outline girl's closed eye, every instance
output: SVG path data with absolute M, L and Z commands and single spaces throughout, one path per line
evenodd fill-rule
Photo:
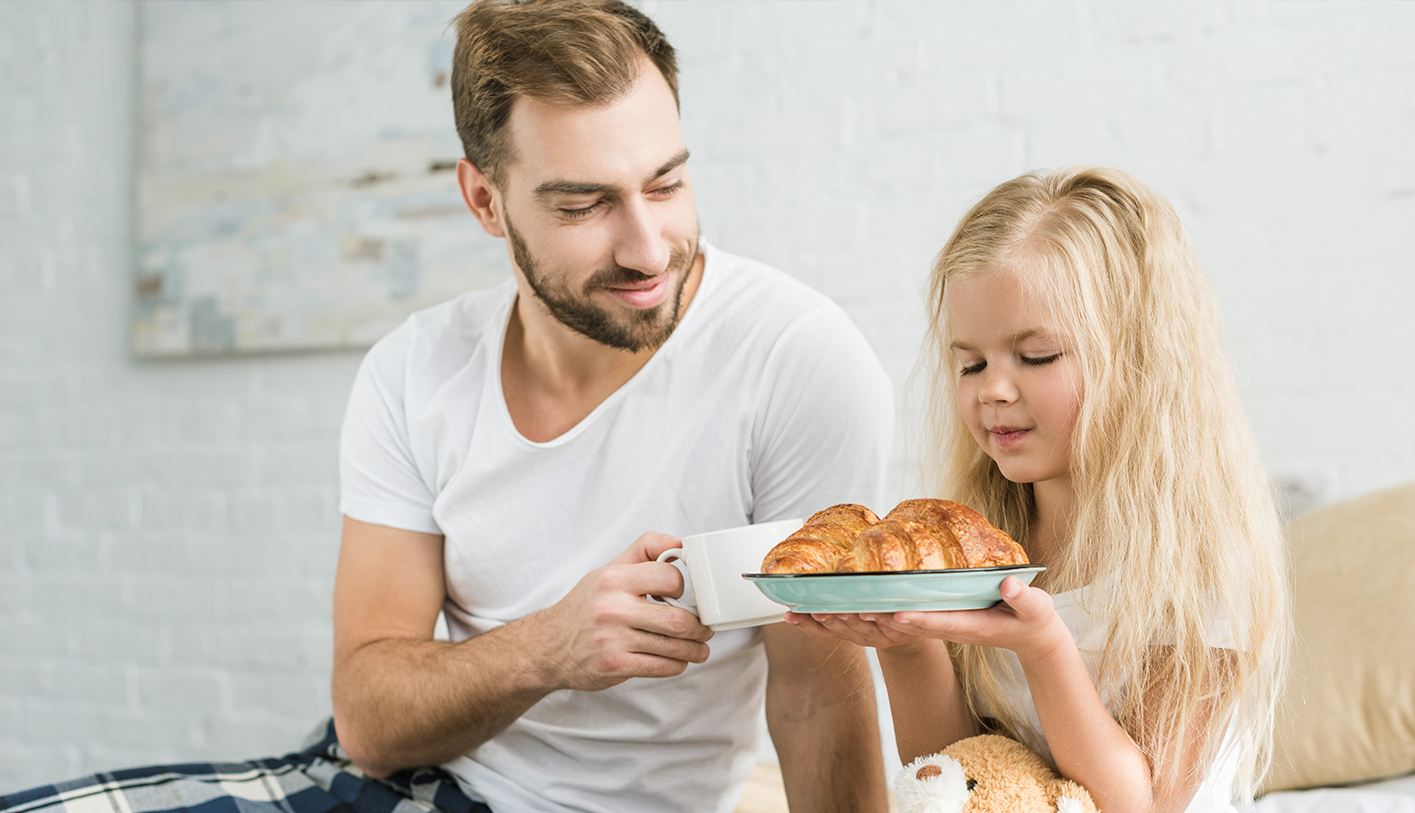
M 1062 354 L 1060 351 L 1049 355 L 1041 356 L 1022 356 L 1021 359 L 1024 364 L 1035 366 L 1043 366 L 1056 361 L 1061 358 Z
M 982 361 L 976 362 L 964 363 L 959 374 L 965 376 L 980 373 L 986 366 L 986 362 Z

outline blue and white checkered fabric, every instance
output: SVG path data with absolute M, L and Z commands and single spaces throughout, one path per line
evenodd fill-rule
M 324 724 L 304 750 L 281 757 L 234 763 L 200 763 L 144 767 L 107 772 L 0 797 L 0 813 L 431 813 L 492 813 L 488 807 L 467 797 L 448 773 L 436 767 L 402 772 L 380 781 L 368 777 L 348 759 L 336 740 L 332 719 Z

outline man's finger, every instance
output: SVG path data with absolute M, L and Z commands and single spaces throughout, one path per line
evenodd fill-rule
M 713 630 L 703 624 L 695 615 L 683 608 L 645 602 L 638 617 L 630 624 L 633 628 L 650 634 L 692 641 L 705 642 L 715 635 Z
M 691 663 L 701 663 L 706 661 L 710 653 L 709 646 L 702 641 L 639 629 L 634 631 L 628 645 L 629 652 Z M 711 637 L 710 629 L 707 637 Z
M 645 532 L 622 554 L 616 558 L 615 563 L 636 563 L 654 561 L 665 551 L 674 548 L 679 548 L 683 545 L 680 537 L 655 532 Z
M 592 573 L 595 589 L 640 596 L 681 597 L 685 585 L 682 573 L 671 564 L 664 562 L 646 561 L 633 564 L 621 564 L 608 566 Z

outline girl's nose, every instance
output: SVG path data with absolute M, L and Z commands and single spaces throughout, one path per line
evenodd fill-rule
M 1017 399 L 1017 391 L 1010 379 L 1005 373 L 997 371 L 991 365 L 982 372 L 984 379 L 979 390 L 979 398 L 982 403 L 1009 403 Z
M 652 208 L 643 201 L 636 200 L 623 207 L 621 227 L 615 247 L 615 262 L 621 266 L 632 269 L 651 276 L 660 274 L 666 270 L 671 254 L 670 248 L 662 233 L 662 225 Z

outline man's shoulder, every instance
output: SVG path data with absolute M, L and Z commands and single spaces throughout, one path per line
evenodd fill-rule
M 455 347 L 470 348 L 488 337 L 514 294 L 514 282 L 509 282 L 490 289 L 469 292 L 439 304 L 414 312 L 375 344 L 373 353 L 386 345 L 399 345 L 406 349 L 416 346 L 420 352 L 434 349 Z
M 720 330 L 736 332 L 771 333 L 793 332 L 813 323 L 835 323 L 849 321 L 842 309 L 829 297 L 774 266 L 711 246 L 709 252 L 712 273 L 718 277 L 714 280 L 712 321 Z
M 401 377 L 413 374 L 418 378 L 437 377 L 462 369 L 485 341 L 496 338 L 494 332 L 514 296 L 514 280 L 491 289 L 469 292 L 442 303 L 415 312 L 373 345 L 365 357 L 364 366 L 381 377 L 393 373 Z

